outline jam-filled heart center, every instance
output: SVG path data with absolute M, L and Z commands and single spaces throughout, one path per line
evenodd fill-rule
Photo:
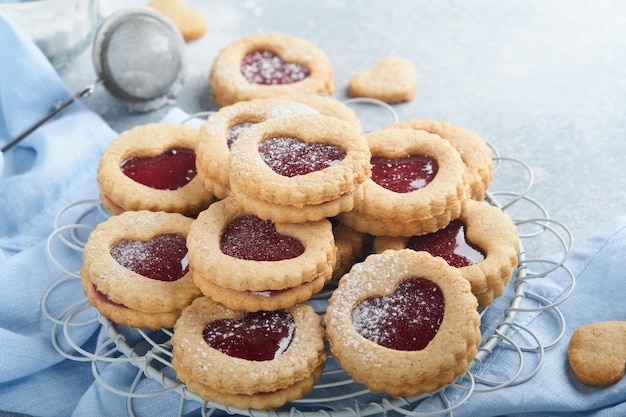
M 286 62 L 272 51 L 262 49 L 251 51 L 245 54 L 241 63 L 241 73 L 245 80 L 252 84 L 269 85 L 276 85 L 296 83 L 306 79 L 310 76 L 310 70 L 305 66 L 295 63 Z
M 304 245 L 296 238 L 278 233 L 275 224 L 269 220 L 264 220 L 254 215 L 247 215 L 233 219 L 226 227 L 221 237 L 220 248 L 224 254 L 240 259 L 258 261 L 278 261 L 295 258 L 305 252 Z
M 431 255 L 441 257 L 451 266 L 461 268 L 479 263 L 485 259 L 485 255 L 482 250 L 468 241 L 465 232 L 465 226 L 462 221 L 457 219 L 453 221 L 445 228 L 434 233 L 420 236 L 412 236 L 407 242 L 406 247 L 418 251 L 425 251 L 430 253 Z
M 120 264 L 136 273 L 149 278 L 161 281 L 175 281 L 183 277 L 188 271 L 189 267 L 187 259 L 186 237 L 172 233 L 157 236 L 150 240 L 144 242 L 133 240 L 126 240 L 118 242 L 111 250 L 111 256 Z
M 132 157 L 123 161 L 120 167 L 121 171 L 128 177 L 137 182 L 152 188 L 162 190 L 176 190 L 181 188 L 190 182 L 196 175 L 195 152 L 190 149 L 171 149 L 157 156 L 145 157 Z
M 285 310 L 249 312 L 237 319 L 222 319 L 211 322 L 203 329 L 203 337 L 207 344 L 217 350 L 230 356 L 253 361 L 265 361 L 279 358 L 287 349 L 292 341 L 296 326 L 292 315 Z
M 408 193 L 426 187 L 436 176 L 439 168 L 436 159 L 426 155 L 417 154 L 399 158 L 371 157 L 372 171 L 371 179 L 379 185 L 391 191 L 399 193 Z
M 255 123 L 249 122 L 244 122 L 235 125 L 228 129 L 227 134 L 227 145 L 230 150 L 233 143 L 238 139 L 239 135 L 253 125 Z
M 445 300 L 441 289 L 434 281 L 424 278 L 411 278 L 402 282 L 391 295 L 379 297 L 372 297 L 361 302 L 354 310 L 352 320 L 356 331 L 367 339 L 384 347 L 396 350 L 409 351 L 415 351 L 424 349 L 436 335 L 442 322 L 445 308 Z
M 338 146 L 329 144 L 317 143 L 307 143 L 295 138 L 289 137 L 278 137 L 265 140 L 259 146 L 259 151 L 262 159 L 274 172 L 287 177 L 293 177 L 299 175 L 305 175 L 309 173 L 325 169 L 340 162 L 345 158 L 346 154 L 345 150 Z

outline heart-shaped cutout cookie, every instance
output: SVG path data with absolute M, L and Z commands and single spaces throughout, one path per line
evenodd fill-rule
M 121 171 L 128 177 L 139 183 L 152 188 L 162 190 L 177 190 L 188 184 L 196 175 L 195 151 L 188 149 L 173 149 L 156 156 L 148 157 L 132 157 L 123 161 L 120 167 Z
M 148 241 L 126 240 L 118 242 L 111 250 L 111 255 L 118 263 L 132 271 L 145 277 L 161 281 L 175 281 L 181 279 L 188 271 L 187 250 L 185 237 L 177 234 L 170 233 L 157 236 Z
M 185 41 L 190 41 L 199 38 L 205 34 L 207 30 L 207 23 L 203 14 L 199 11 L 189 7 L 185 0 L 153 0 L 147 5 L 157 10 L 170 19 L 179 30 Z
M 445 309 L 445 300 L 441 288 L 433 281 L 423 278 L 411 278 L 402 282 L 391 295 L 369 298 L 363 301 L 355 308 L 352 318 L 353 324 L 358 333 L 370 340 L 380 345 L 391 349 L 407 351 L 415 351 L 424 349 L 436 335 L 442 322 Z
M 292 315 L 285 310 L 270 311 L 248 312 L 236 319 L 222 319 L 211 322 L 203 329 L 203 338 L 211 347 L 230 356 L 253 361 L 264 361 L 276 359 L 288 348 L 292 340 L 296 325 Z
M 626 355 L 626 322 L 621 321 L 596 322 L 579 328 L 578 328 L 571 337 L 568 347 L 568 360 L 576 376 L 582 383 L 593 386 L 606 386 L 614 384 L 622 379 L 625 373 Z
M 408 193 L 423 188 L 431 182 L 435 177 L 438 171 L 438 164 L 435 158 L 424 155 L 412 155 L 402 158 L 371 157 L 372 171 L 371 179 L 379 185 L 389 190 L 399 193 Z
M 434 233 L 418 236 L 414 236 L 408 239 L 406 247 L 418 251 L 426 251 L 432 255 L 443 258 L 449 265 L 457 268 L 461 268 L 479 263 L 485 258 L 484 253 L 474 245 L 468 242 L 465 232 L 465 226 L 462 221 L 457 219 L 453 221 L 446 227 Z
M 283 137 L 279 137 L 263 141 L 259 146 L 259 152 L 263 160 L 274 172 L 287 177 L 293 177 L 299 175 L 303 175 L 324 169 L 340 162 L 346 155 L 346 151 L 339 146 L 319 143 L 307 143 L 295 138 Z
M 286 62 L 280 57 L 270 50 L 254 50 L 245 54 L 241 63 L 241 73 L 248 83 L 263 85 L 278 85 L 295 83 L 306 79 L 310 74 L 310 69 L 297 63 Z
M 417 78 L 415 69 L 413 63 L 407 59 L 395 56 L 389 56 L 382 59 L 373 69 L 361 72 L 355 73 L 350 80 L 349 85 L 349 93 L 355 97 L 365 97 L 378 99 L 388 103 L 397 103 L 412 100 L 417 84 Z
M 220 248 L 224 254 L 240 259 L 258 261 L 278 261 L 294 258 L 304 253 L 304 245 L 296 238 L 278 233 L 275 224 L 269 220 L 264 220 L 254 215 L 247 215 L 233 219 L 226 227 L 221 237 Z

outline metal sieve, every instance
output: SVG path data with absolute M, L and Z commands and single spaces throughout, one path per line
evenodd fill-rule
M 181 34 L 171 21 L 155 10 L 147 7 L 137 7 L 119 10 L 103 21 L 94 37 L 92 57 L 98 80 L 62 103 L 55 105 L 54 110 L 23 133 L 0 149 L 0 152 L 5 152 L 62 111 L 78 99 L 89 96 L 100 82 L 119 102 L 134 110 L 149 111 L 161 107 L 176 96 L 183 84 L 186 65 L 184 50 L 185 44 Z

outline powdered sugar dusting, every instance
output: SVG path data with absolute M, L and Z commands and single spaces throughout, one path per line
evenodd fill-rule
M 412 278 L 401 283 L 392 295 L 384 297 L 375 297 L 364 300 L 354 310 L 352 320 L 353 325 L 357 332 L 366 338 L 382 346 L 398 350 L 420 350 L 426 347 L 436 334 L 442 321 L 445 305 L 442 291 L 438 285 L 432 281 L 421 278 Z
M 227 135 L 227 143 L 229 150 L 233 143 L 238 139 L 239 135 L 253 125 L 255 123 L 249 122 L 244 122 L 233 126 L 228 130 Z
M 111 250 L 111 256 L 120 264 L 126 268 L 136 273 L 149 278 L 162 281 L 175 281 L 183 277 L 188 270 L 189 265 L 187 255 L 186 238 L 176 234 L 162 234 L 146 242 L 131 240 L 122 241 L 115 245 Z
M 220 248 L 224 254 L 240 259 L 259 261 L 278 261 L 295 258 L 303 253 L 305 249 L 303 244 L 295 238 L 277 233 L 275 224 L 269 220 L 265 220 L 253 215 L 248 215 L 235 218 L 228 224 L 223 233 L 220 243 Z
M 318 114 L 319 111 L 308 106 L 302 103 L 295 102 L 290 104 L 278 105 L 272 107 L 270 111 L 270 118 L 282 117 L 286 116 L 302 114 Z
M 287 137 L 278 137 L 266 140 L 259 145 L 259 151 L 264 162 L 275 172 L 281 175 L 289 177 L 300 175 L 305 175 L 309 173 L 321 170 L 341 162 L 346 154 L 345 150 L 335 145 L 313 143 L 307 143 L 295 138 Z
M 296 326 L 293 316 L 285 310 L 263 311 L 253 313 L 247 313 L 238 319 L 223 319 L 209 323 L 203 331 L 203 338 L 211 347 L 231 356 L 249 360 L 261 361 L 277 359 L 287 350 L 293 338 Z
M 285 63 L 279 56 L 268 50 L 256 50 L 248 53 L 243 57 L 241 64 L 241 72 L 244 78 L 250 83 L 264 85 L 275 85 L 296 83 L 305 79 L 310 75 L 310 70 L 304 66 L 294 63 Z

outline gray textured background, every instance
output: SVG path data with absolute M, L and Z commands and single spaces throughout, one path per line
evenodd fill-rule
M 289 33 L 316 43 L 328 56 L 333 66 L 337 98 L 345 100 L 349 79 L 355 72 L 370 69 L 384 56 L 397 55 L 410 59 L 415 65 L 418 76 L 418 87 L 414 100 L 394 107 L 401 119 L 428 118 L 447 122 L 473 130 L 496 147 L 502 156 L 520 158 L 533 169 L 534 183 L 530 195 L 545 206 L 552 218 L 563 222 L 573 231 L 576 242 L 585 238 L 604 222 L 625 212 L 626 190 L 626 4 L 618 1 L 466 1 L 350 1 L 322 0 L 294 2 L 283 0 L 215 1 L 188 0 L 190 5 L 204 12 L 209 24 L 208 33 L 202 38 L 187 44 L 188 66 L 186 82 L 175 105 L 190 113 L 217 109 L 210 95 L 208 75 L 213 59 L 220 49 L 243 36 L 271 32 Z M 84 101 L 119 131 L 160 119 L 168 108 L 147 114 L 134 114 L 118 103 L 102 88 Z M 77 91 L 95 79 L 90 53 L 86 52 L 74 63 L 60 72 L 71 91 Z M 388 112 L 363 112 L 365 128 L 376 128 L 389 122 Z M 141 5 L 147 2 L 112 0 L 105 4 L 104 13 L 120 5 Z

